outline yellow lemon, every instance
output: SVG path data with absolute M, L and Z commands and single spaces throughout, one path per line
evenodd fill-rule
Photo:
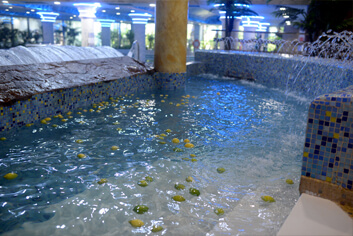
M 15 179 L 18 175 L 15 173 L 8 173 L 2 177 L 6 178 L 4 179 L 10 180 Z
M 166 142 L 164 141 L 160 141 L 157 143 L 162 144 L 166 144 Z
M 157 226 L 155 224 L 151 230 L 153 232 L 158 232 L 163 230 L 163 227 L 161 226 Z
M 166 100 L 161 100 L 162 103 L 166 102 L 164 101 Z
M 24 125 L 27 127 L 31 127 L 33 124 L 31 123 L 29 124 Z
M 63 119 L 60 121 L 65 122 L 67 121 L 67 119 Z
M 194 154 L 190 154 L 190 157 L 196 157 L 196 155 Z
M 191 141 L 188 139 L 184 139 L 184 141 L 183 139 L 184 143 L 189 143 Z
M 175 184 L 174 188 L 175 187 L 176 188 L 174 189 L 181 190 L 185 189 L 185 185 L 181 184 Z
M 54 124 L 51 126 L 55 128 L 59 126 L 57 124 Z
M 48 124 L 46 120 L 45 121 L 44 119 L 40 121 L 42 124 Z
M 70 111 L 68 112 L 67 113 L 68 117 L 69 116 L 73 113 Z
M 147 176 L 146 175 L 145 180 L 149 182 L 153 182 L 153 178 L 149 176 Z
M 76 156 L 81 159 L 82 159 L 86 157 L 86 155 L 82 153 L 80 153 Z
M 43 120 L 50 121 L 51 121 L 51 118 L 50 117 L 48 117 Z
M 195 146 L 191 143 L 187 143 L 183 146 L 185 147 L 188 148 L 192 148 Z
M 180 195 L 175 195 L 177 196 L 173 196 L 172 199 L 176 201 L 181 202 L 185 201 L 185 198 L 184 197 Z
M 60 114 L 59 113 L 58 118 L 63 119 L 64 117 Z
M 101 185 L 102 184 L 106 183 L 109 181 L 105 178 L 101 178 L 103 179 L 100 179 L 97 183 Z
M 122 131 L 122 128 L 118 128 L 115 130 L 119 131 Z
M 114 151 L 119 149 L 119 147 L 117 146 L 112 146 L 111 149 L 112 150 Z
M 177 107 L 181 105 L 179 104 L 178 102 L 176 105 Z
M 177 144 L 181 142 L 180 141 L 178 138 L 174 138 L 173 137 L 172 142 Z
M 84 141 L 80 139 L 75 140 L 76 143 L 83 143 Z
M 217 208 L 214 210 L 215 214 L 219 215 L 223 215 L 224 214 L 224 210 L 221 208 Z
M 82 112 L 77 112 L 78 115 L 82 115 Z
M 294 184 L 293 180 L 289 179 L 286 179 L 286 183 L 289 184 Z
M 134 227 L 142 227 L 144 224 L 144 222 L 138 219 L 133 219 L 135 220 L 130 220 L 129 223 Z
M 169 133 L 173 132 L 169 129 L 165 130 L 165 132 Z
M 187 183 L 188 182 L 193 182 L 194 181 L 193 177 L 189 176 L 186 178 Z
M 183 159 L 181 160 L 190 161 L 190 158 L 185 157 L 187 158 L 181 158 Z
M 261 196 L 261 199 L 266 202 L 275 202 L 275 199 L 273 197 L 269 196 Z
M 163 133 L 161 134 L 159 135 L 163 137 L 164 137 L 168 136 L 167 135 Z
M 6 137 L 1 137 L 0 139 L 1 141 L 5 141 L 6 139 Z
M 217 95 L 220 95 L 220 92 L 217 92 Z
M 193 158 L 192 157 L 191 162 L 197 162 L 197 159 Z
M 146 180 L 142 180 L 138 182 L 138 185 L 142 187 L 144 187 L 148 186 L 148 182 Z
M 168 103 L 171 105 L 173 105 L 173 102 Z
M 217 172 L 220 173 L 221 173 L 225 172 L 225 168 L 219 167 L 218 169 L 217 167 Z

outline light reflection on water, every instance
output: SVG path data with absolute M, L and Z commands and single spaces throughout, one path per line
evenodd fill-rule
M 301 159 L 308 101 L 285 96 L 282 92 L 256 85 L 234 81 L 223 81 L 208 79 L 195 78 L 188 80 L 186 89 L 168 93 L 169 97 L 160 95 L 161 91 L 156 91 L 154 96 L 148 93 L 138 94 L 95 107 L 93 112 L 88 111 L 92 106 L 75 111 L 71 115 L 75 117 L 65 122 L 53 117 L 49 125 L 37 124 L 8 135 L 0 150 L 1 173 L 15 172 L 20 176 L 12 181 L 0 179 L 1 192 L 0 201 L 2 206 L 1 229 L 11 235 L 22 234 L 53 235 L 83 235 L 120 233 L 126 235 L 138 233 L 149 235 L 152 224 L 163 224 L 165 235 L 204 235 L 209 231 L 224 227 L 246 234 L 250 232 L 249 226 L 234 228 L 229 224 L 222 226 L 222 220 L 212 211 L 217 207 L 222 207 L 229 216 L 233 208 L 242 212 L 242 216 L 237 216 L 239 221 L 256 222 L 252 227 L 261 232 L 274 234 L 283 222 L 297 198 Z M 181 144 L 170 143 L 173 138 L 190 139 L 196 148 L 187 149 Z M 264 205 L 259 198 L 264 194 L 273 196 L 278 200 L 273 205 Z M 149 206 L 149 211 L 141 216 L 131 210 L 140 203 Z M 145 227 L 133 229 L 127 221 L 138 218 L 145 222 Z M 146 187 L 140 187 L 136 183 L 148 175 L 155 179 Z M 202 194 L 198 197 L 188 194 L 190 186 L 199 189 Z M 170 199 L 175 195 L 183 195 L 187 201 L 179 203 Z M 183 183 L 187 189 L 179 191 L 174 188 L 176 182 Z M 196 154 L 196 162 L 182 160 L 191 154 Z M 286 186 L 285 178 L 293 178 L 295 186 Z M 216 167 L 224 167 L 227 171 L 222 174 L 217 173 Z M 101 185 L 96 184 L 102 178 L 108 179 L 108 183 Z M 188 176 L 192 176 L 196 182 L 189 183 L 184 180 Z M 84 153 L 86 158 L 78 160 L 77 153 Z M 185 152 L 173 152 L 174 147 L 182 148 Z M 154 135 L 166 133 L 164 140 Z M 120 150 L 112 151 L 110 146 L 118 146 Z M 181 98 L 188 94 L 197 98 Z M 23 228 L 12 231 L 24 222 Z M 176 103 L 189 102 L 177 107 Z M 168 134 L 165 129 L 172 129 L 172 133 Z M 77 143 L 78 138 L 84 142 Z

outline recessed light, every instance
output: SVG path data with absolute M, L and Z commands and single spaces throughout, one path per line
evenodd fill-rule
M 26 14 L 30 14 L 29 10 L 28 12 L 27 10 Z
M 54 4 L 56 5 L 60 5 L 62 3 L 58 1 L 55 1 Z
M 77 17 L 77 15 L 73 15 L 73 17 Z
M 156 4 L 149 4 L 150 7 L 156 7 Z
M 6 4 L 10 3 L 7 1 L 2 1 L 2 3 Z
M 72 15 L 70 18 L 71 19 L 73 19 Z
M 120 12 L 117 12 L 116 15 L 120 15 Z
M 117 10 L 118 10 L 121 8 L 119 7 L 114 8 Z
M 102 12 L 106 12 L 106 10 L 102 10 Z
M 131 12 L 135 12 L 135 10 L 131 10 Z
M 33 12 L 36 10 L 32 9 L 30 10 Z
M 120 23 L 124 22 L 122 21 L 121 19 Z
M 9 9 L 5 9 L 5 11 L 9 11 Z
M 14 7 L 10 6 L 9 9 L 12 9 Z

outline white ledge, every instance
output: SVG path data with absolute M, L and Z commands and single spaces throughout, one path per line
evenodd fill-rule
M 276 236 L 287 236 L 294 235 L 298 236 L 303 235 L 308 235 L 333 236 L 331 235 L 340 236 L 353 236 L 353 221 L 338 205 L 331 201 L 303 193 L 289 215 Z

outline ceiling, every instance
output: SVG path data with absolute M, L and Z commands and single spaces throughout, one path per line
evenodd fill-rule
M 54 1 L 40 1 L 36 0 L 24 1 L 14 1 L 8 0 L 8 3 L 0 3 L 0 16 L 28 17 L 35 18 L 39 18 L 39 16 L 36 12 L 41 11 L 61 13 L 57 20 L 80 20 L 78 17 L 79 14 L 77 9 L 72 5 L 75 3 L 82 2 L 77 0 L 71 1 L 62 0 L 60 5 L 54 4 Z M 137 13 L 149 13 L 154 16 L 155 9 L 149 4 L 157 2 L 154 0 L 100 0 L 101 7 L 97 9 L 96 15 L 98 19 L 112 19 L 118 21 L 132 21 L 128 14 L 133 10 Z M 271 13 L 274 11 L 275 5 L 297 5 L 293 7 L 305 9 L 311 0 L 273 0 L 267 5 L 265 0 L 253 0 L 251 8 L 260 15 L 265 17 L 264 21 L 269 23 L 272 25 L 277 25 L 282 19 L 274 18 Z M 189 0 L 189 21 L 211 24 L 220 24 L 218 11 L 214 11 L 210 5 L 207 5 L 207 0 Z M 84 0 L 83 2 L 98 2 L 91 0 Z M 115 13 L 121 13 L 118 15 Z M 151 20 L 153 22 L 153 16 Z

